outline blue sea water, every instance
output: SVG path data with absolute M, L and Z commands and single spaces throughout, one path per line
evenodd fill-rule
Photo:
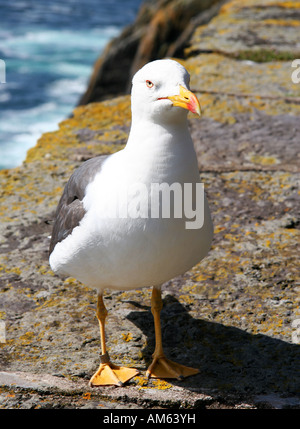
M 55 130 L 59 122 L 69 116 L 86 87 L 95 61 L 109 40 L 118 35 L 123 28 L 134 20 L 142 0 L 0 0 L 0 60 L 0 141 L 0 169 L 13 167 L 21 164 L 25 158 L 27 150 L 34 145 L 42 133 Z

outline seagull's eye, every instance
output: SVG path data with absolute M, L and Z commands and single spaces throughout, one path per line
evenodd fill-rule
M 149 80 L 146 80 L 146 84 L 148 88 L 152 88 L 154 85 L 154 83 Z

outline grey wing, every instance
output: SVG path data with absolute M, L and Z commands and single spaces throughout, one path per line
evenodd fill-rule
M 95 176 L 101 169 L 103 162 L 107 159 L 109 155 L 103 155 L 91 159 L 83 163 L 72 175 L 66 185 L 56 210 L 50 245 L 49 254 L 50 255 L 57 243 L 65 239 L 81 221 L 85 214 L 85 210 L 82 201 L 85 195 L 85 191 L 88 184 L 93 180 Z

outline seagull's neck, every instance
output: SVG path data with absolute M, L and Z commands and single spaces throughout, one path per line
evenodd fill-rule
M 126 168 L 130 170 L 130 174 L 137 180 L 141 181 L 145 180 L 155 182 L 169 181 L 180 182 L 191 182 L 197 179 L 199 175 L 198 170 L 197 160 L 193 144 L 187 124 L 188 121 L 175 124 L 163 125 L 151 122 L 141 122 L 133 123 L 131 129 L 127 144 L 124 150 L 124 154 L 126 157 Z
M 132 124 L 126 148 L 127 150 L 148 153 L 150 152 L 154 155 L 158 155 L 168 151 L 170 154 L 178 150 L 187 144 L 192 144 L 192 142 L 188 128 L 187 121 L 185 118 L 183 121 L 171 123 L 163 124 L 145 120 L 139 121 L 133 121 Z

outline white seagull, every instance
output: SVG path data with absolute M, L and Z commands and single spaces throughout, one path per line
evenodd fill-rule
M 197 369 L 187 367 L 166 358 L 162 346 L 160 312 L 162 308 L 161 284 L 186 272 L 206 256 L 210 248 L 213 235 L 213 227 L 206 197 L 199 199 L 204 220 L 201 224 L 187 228 L 187 221 L 192 217 L 177 210 L 180 205 L 175 200 L 175 190 L 185 189 L 185 184 L 196 185 L 189 195 L 195 211 L 198 195 L 195 190 L 200 181 L 196 155 L 188 126 L 187 115 L 189 111 L 200 115 L 200 106 L 196 97 L 189 89 L 189 75 L 186 69 L 176 61 L 165 59 L 148 63 L 136 73 L 133 79 L 131 96 L 132 122 L 129 136 L 125 148 L 111 155 L 96 157 L 85 162 L 75 171 L 67 183 L 57 208 L 50 246 L 50 265 L 55 273 L 74 277 L 86 285 L 98 291 L 97 314 L 100 327 L 101 344 L 100 367 L 90 380 L 90 386 L 121 385 L 139 373 L 135 368 L 119 367 L 111 362 L 106 349 L 105 332 L 105 321 L 107 313 L 103 300 L 104 290 L 129 290 L 152 286 L 151 310 L 154 318 L 156 344 L 152 362 L 146 373 L 148 378 L 181 378 L 198 373 Z M 159 193 L 159 199 L 153 197 L 155 189 L 163 190 L 163 185 L 174 193 L 174 200 L 169 197 L 169 215 L 162 213 L 163 193 Z M 154 209 L 150 206 L 153 201 L 157 203 Z

